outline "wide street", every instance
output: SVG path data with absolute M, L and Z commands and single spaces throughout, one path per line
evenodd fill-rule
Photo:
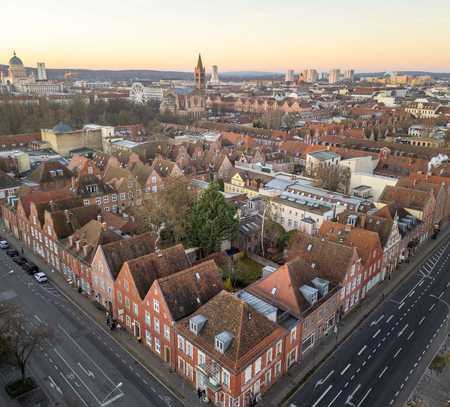
M 447 306 L 441 300 L 450 302 L 450 244 L 447 238 L 432 254 L 429 254 L 422 266 L 402 283 L 399 287 L 337 350 L 293 395 L 287 404 L 292 407 L 343 407 L 347 406 L 362 407 L 379 407 L 402 406 L 409 396 L 426 368 L 442 344 L 448 331 Z
M 106 333 L 61 294 L 51 282 L 40 284 L 7 257 L 5 251 L 0 250 L 0 301 L 9 300 L 20 304 L 30 325 L 44 324 L 49 326 L 50 335 L 45 346 L 35 352 L 30 365 L 34 377 L 43 385 L 46 392 L 55 404 L 62 406 L 79 407 L 113 406 L 122 407 L 161 406 L 182 406 L 180 402 L 146 370 L 139 364 Z

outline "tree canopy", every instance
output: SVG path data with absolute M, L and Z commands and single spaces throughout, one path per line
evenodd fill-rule
M 236 235 L 238 227 L 238 221 L 235 207 L 231 203 L 227 202 L 220 190 L 217 182 L 213 182 L 202 192 L 200 197 L 193 207 L 188 220 L 188 240 L 191 245 L 200 248 L 204 256 L 220 250 L 221 243 L 225 240 L 231 239 Z

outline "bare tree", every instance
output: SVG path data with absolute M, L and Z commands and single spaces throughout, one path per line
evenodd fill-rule
M 314 176 L 317 180 L 317 184 L 322 188 L 336 192 L 339 191 L 344 193 L 348 193 L 349 186 L 351 173 L 349 168 L 345 167 L 337 166 L 318 166 L 314 171 Z
M 0 333 L 0 342 L 3 346 L 4 355 L 6 356 L 20 369 L 22 381 L 26 379 L 26 369 L 31 356 L 37 347 L 43 344 L 48 336 L 48 329 L 42 326 L 36 327 L 27 327 L 25 319 L 18 308 L 14 308 L 14 313 L 10 314 L 5 318 L 2 319 L 3 323 Z

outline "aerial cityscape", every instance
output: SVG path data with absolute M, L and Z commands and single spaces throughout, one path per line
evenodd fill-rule
M 0 407 L 139 407 L 143 406 L 298 407 L 443 407 L 450 405 L 450 28 L 450 3 L 431 0 L 425 10 L 419 1 L 367 3 L 351 0 L 340 5 L 320 0 L 314 3 L 260 1 L 188 4 L 184 2 L 79 2 L 70 5 L 44 0 L 25 10 L 22 4 L 5 5 L 5 14 L 22 16 L 23 31 L 15 19 L 7 18 L 1 25 L 13 36 L 5 37 L 0 50 Z

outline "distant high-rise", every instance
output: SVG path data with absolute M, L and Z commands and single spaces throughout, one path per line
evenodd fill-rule
M 205 90 L 206 88 L 206 76 L 205 69 L 203 65 L 201 55 L 199 54 L 197 65 L 194 71 L 195 81 L 197 89 L 201 90 Z
M 331 71 L 330 69 L 329 77 L 328 79 L 330 84 L 334 84 L 338 82 L 339 82 L 340 78 L 340 69 L 332 69 Z
M 37 80 L 40 81 L 47 81 L 47 77 L 45 63 L 41 62 L 38 62 L 37 65 Z
M 343 76 L 344 80 L 349 81 L 353 81 L 354 77 L 354 70 L 350 69 L 348 69 L 344 71 Z
M 306 82 L 313 83 L 318 81 L 319 77 L 317 70 L 313 69 L 307 69 L 303 71 L 303 80 Z
M 210 80 L 211 84 L 219 84 L 220 82 L 218 72 L 218 67 L 217 65 L 213 65 L 212 68 L 212 73 L 211 78 Z
M 285 75 L 285 82 L 293 82 L 294 80 L 294 70 L 288 70 Z

